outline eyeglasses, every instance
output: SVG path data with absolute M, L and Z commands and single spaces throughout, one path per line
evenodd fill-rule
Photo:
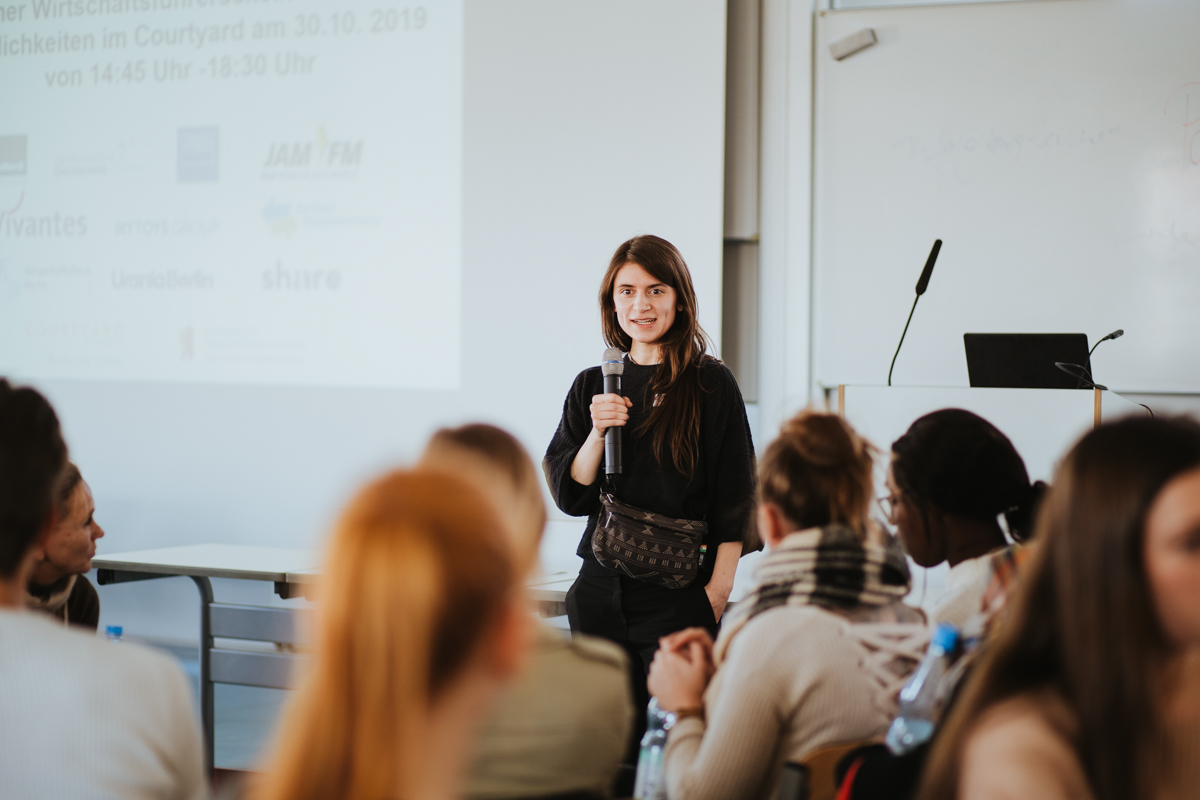
M 896 515 L 900 500 L 899 496 L 895 494 L 890 494 L 878 497 L 877 501 L 886 521 L 892 525 L 896 525 Z

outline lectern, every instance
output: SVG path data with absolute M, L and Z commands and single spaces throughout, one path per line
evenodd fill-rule
M 1024 460 L 1031 479 L 1049 481 L 1058 462 L 1080 436 L 1103 421 L 1134 413 L 1145 414 L 1147 410 L 1111 391 L 1091 390 L 942 387 L 902 387 L 838 385 L 837 410 L 864 436 L 887 454 L 892 443 L 921 415 L 943 408 L 962 408 L 983 416 L 1008 436 Z

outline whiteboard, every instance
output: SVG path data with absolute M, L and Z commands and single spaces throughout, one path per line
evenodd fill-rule
M 1093 359 L 1095 379 L 1119 391 L 1200 391 L 1200 48 L 1200 4 L 1173 1 L 1052 0 L 1044 2 L 823 12 L 818 18 L 815 63 L 814 312 L 814 377 L 821 384 L 882 383 L 911 305 L 914 285 L 935 237 L 945 241 L 927 294 L 922 298 L 895 368 L 895 385 L 968 385 L 963 332 L 1086 332 L 1091 343 L 1118 327 L 1126 337 L 1100 346 Z M 830 57 L 827 44 L 868 26 L 875 30 L 879 44 L 839 62 Z

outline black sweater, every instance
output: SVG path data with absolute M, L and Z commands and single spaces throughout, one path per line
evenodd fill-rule
M 722 363 L 709 357 L 700 368 L 702 413 L 697 465 L 691 481 L 671 464 L 660 467 L 654 455 L 651 435 L 638 429 L 651 411 L 646 392 L 658 366 L 634 365 L 626 355 L 621 393 L 632 401 L 628 421 L 623 428 L 623 472 L 616 482 L 616 497 L 627 504 L 673 517 L 704 520 L 708 523 L 708 554 L 696 580 L 700 586 L 709 582 L 719 543 L 748 540 L 755 489 L 755 457 L 744 404 L 734 376 Z M 561 422 L 547 450 L 544 466 L 553 497 L 560 510 L 574 516 L 589 516 L 577 553 L 583 558 L 582 575 L 618 575 L 597 563 L 590 546 L 600 507 L 601 476 L 587 487 L 571 478 L 570 467 L 592 428 L 589 407 L 593 396 L 604 393 L 600 367 L 592 367 L 578 374 L 565 401 Z

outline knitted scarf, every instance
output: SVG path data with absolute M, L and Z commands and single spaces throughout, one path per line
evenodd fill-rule
M 877 528 L 872 528 L 865 539 L 849 527 L 834 525 L 796 532 L 788 536 L 761 559 L 757 567 L 753 590 L 728 614 L 714 648 L 714 662 L 719 665 L 723 661 L 731 640 L 750 619 L 775 607 L 814 605 L 828 609 L 847 608 L 863 605 L 886 605 L 899 601 L 909 593 L 910 575 L 904 554 L 897 540 Z
M 61 610 L 64 623 L 69 622 L 67 618 L 68 614 L 64 608 L 68 601 L 77 579 L 77 575 L 72 574 L 65 581 L 63 587 L 44 587 L 51 589 L 45 596 L 35 595 L 26 588 L 25 599 L 25 604 L 27 608 L 45 611 L 57 617 Z

